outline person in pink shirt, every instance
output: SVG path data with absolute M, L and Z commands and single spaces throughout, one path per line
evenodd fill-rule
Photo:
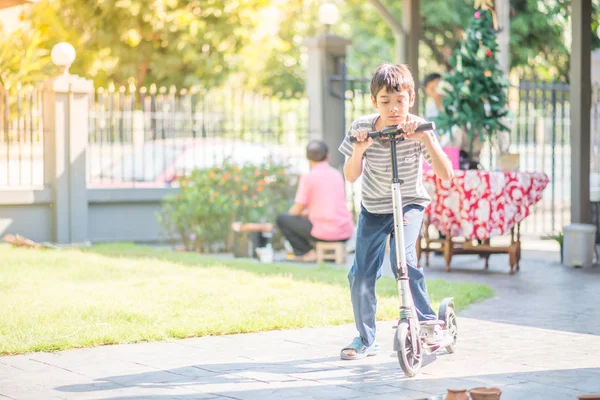
M 316 262 L 316 253 L 314 247 L 316 241 L 346 241 L 353 235 L 353 223 L 352 216 L 347 206 L 346 199 L 344 178 L 340 172 L 328 164 L 328 148 L 324 141 L 314 140 L 307 145 L 307 157 L 311 169 L 309 173 L 301 177 L 293 205 L 287 213 L 278 216 L 276 222 L 281 232 L 293 248 L 296 260 L 307 262 Z

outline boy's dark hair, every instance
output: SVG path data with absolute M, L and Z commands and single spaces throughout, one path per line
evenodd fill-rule
M 383 64 L 378 67 L 373 76 L 370 87 L 371 95 L 375 98 L 381 89 L 385 87 L 388 92 L 401 91 L 407 91 L 410 97 L 414 97 L 414 82 L 413 77 L 407 65 L 401 64 L 397 65 L 389 64 Z
M 306 150 L 306 155 L 309 160 L 316 162 L 321 162 L 326 160 L 328 153 L 328 148 L 325 142 L 320 140 L 313 140 L 308 143 Z
M 424 79 L 423 86 L 425 87 L 431 82 L 436 80 L 441 79 L 441 75 L 438 73 L 433 73 L 426 75 Z

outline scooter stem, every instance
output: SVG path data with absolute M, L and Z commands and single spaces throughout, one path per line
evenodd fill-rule
M 415 317 L 415 313 L 412 296 L 409 285 L 409 279 L 405 253 L 406 249 L 404 233 L 404 219 L 402 206 L 401 183 L 398 175 L 397 164 L 397 158 L 396 143 L 404 139 L 399 139 L 394 136 L 391 139 L 392 178 L 392 183 L 394 227 L 395 246 L 398 282 L 398 289 L 400 304 L 400 319 L 406 319 Z

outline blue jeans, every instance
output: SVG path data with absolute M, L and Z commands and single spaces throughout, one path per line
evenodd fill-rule
M 362 205 L 358 223 L 355 260 L 348 274 L 351 292 L 351 297 L 356 325 L 364 345 L 370 346 L 374 343 L 376 334 L 376 307 L 377 301 L 375 291 L 376 281 L 380 276 L 386 248 L 386 239 L 390 234 L 390 259 L 393 272 L 397 278 L 395 246 L 394 241 L 393 214 L 375 214 L 368 212 Z M 431 308 L 425 280 L 422 269 L 417 268 L 417 262 L 415 245 L 422 224 L 424 207 L 417 205 L 407 205 L 403 207 L 404 219 L 407 223 L 404 227 L 406 258 L 410 281 L 410 288 L 413 297 L 419 320 L 437 320 L 436 312 Z

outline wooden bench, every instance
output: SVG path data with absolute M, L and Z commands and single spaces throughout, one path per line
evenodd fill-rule
M 333 261 L 337 264 L 345 264 L 346 262 L 347 251 L 346 248 L 346 242 L 328 242 L 318 241 L 315 246 L 317 257 L 317 263 L 328 261 Z
M 268 242 L 273 230 L 273 224 L 267 223 L 243 223 L 238 221 L 231 224 L 231 228 L 234 233 L 233 242 L 233 251 L 234 257 L 254 258 L 258 258 L 256 251 L 257 248 L 265 246 Z

